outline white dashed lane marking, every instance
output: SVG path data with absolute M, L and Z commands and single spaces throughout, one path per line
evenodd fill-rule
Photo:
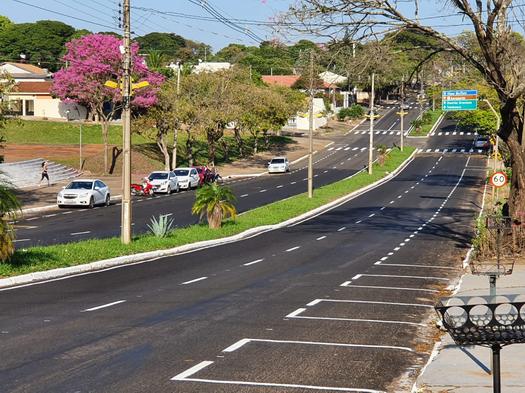
M 194 283 L 205 280 L 209 277 L 203 276 L 205 277 L 202 277 L 188 281 L 181 283 L 181 285 L 186 285 Z

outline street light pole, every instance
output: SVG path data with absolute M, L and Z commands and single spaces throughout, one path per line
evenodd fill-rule
M 82 171 L 82 119 L 79 126 L 79 171 Z
M 368 174 L 372 174 L 373 154 L 373 144 L 374 122 L 374 100 L 375 78 L 375 73 L 372 73 L 371 82 L 370 108 L 370 126 L 369 145 Z
M 401 98 L 400 119 L 400 150 L 403 151 L 404 147 L 404 118 L 405 114 L 404 109 L 405 96 L 404 85 L 404 75 L 403 78 L 401 86 Z
M 130 34 L 131 30 L 130 25 L 131 21 L 130 14 L 130 0 L 123 0 L 123 17 L 124 37 L 123 41 L 124 51 L 123 67 L 124 71 L 122 87 L 123 87 L 123 160 L 122 178 L 123 192 L 122 205 L 121 228 L 121 242 L 128 245 L 131 241 L 132 210 L 131 205 L 131 111 L 130 107 L 131 85 L 131 65 Z
M 499 131 L 501 124 L 501 118 L 488 99 L 483 99 L 483 100 L 489 107 L 495 116 L 497 121 L 496 130 L 496 139 L 494 148 L 493 167 L 493 168 L 494 173 L 497 169 L 497 158 L 499 154 L 499 137 L 497 133 Z M 492 190 L 492 198 L 494 202 L 495 192 L 495 187 L 493 187 Z
M 308 198 L 313 198 L 313 135 L 314 121 L 313 117 L 314 113 L 313 109 L 314 93 L 314 69 L 313 65 L 314 61 L 314 53 L 312 49 L 310 52 L 310 80 L 309 111 L 309 144 L 308 167 Z

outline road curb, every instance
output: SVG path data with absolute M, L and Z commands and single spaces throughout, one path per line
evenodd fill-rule
M 26 274 L 0 279 L 0 288 L 5 289 L 52 280 L 63 279 L 72 276 L 122 267 L 154 260 L 159 258 L 178 255 L 232 243 L 250 238 L 267 232 L 286 227 L 296 225 L 313 218 L 340 206 L 357 197 L 389 181 L 405 169 L 415 157 L 416 149 L 410 156 L 395 170 L 384 177 L 362 188 L 315 209 L 277 224 L 262 226 L 249 229 L 236 235 L 220 239 L 208 240 L 176 247 L 169 249 L 153 251 L 107 259 L 80 265 Z

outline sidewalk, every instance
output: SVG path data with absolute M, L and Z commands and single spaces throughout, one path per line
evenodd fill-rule
M 493 392 L 492 385 L 492 376 L 490 372 L 490 349 L 478 346 L 466 347 L 461 348 L 455 345 L 449 334 L 445 333 L 442 339 L 438 354 L 418 379 L 416 393 L 486 393 Z M 501 352 L 501 369 L 502 391 L 506 393 L 525 393 L 525 344 L 515 344 L 503 348 Z M 497 281 L 497 294 L 525 294 L 525 264 L 515 266 L 513 275 L 502 277 Z M 456 295 L 489 295 L 488 278 L 466 274 Z

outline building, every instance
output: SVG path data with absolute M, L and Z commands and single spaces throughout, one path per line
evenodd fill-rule
M 84 106 L 73 103 L 67 103 L 53 97 L 50 92 L 52 85 L 51 74 L 45 69 L 30 64 L 6 62 L 7 63 L 0 63 L 0 74 L 4 75 L 7 74 L 13 80 L 14 84 L 13 89 L 2 98 L 7 100 L 10 112 L 15 115 L 27 118 L 59 119 L 70 120 L 86 119 L 87 111 Z
M 293 88 L 296 83 L 300 78 L 300 75 L 262 75 L 262 81 L 269 85 L 273 85 L 285 87 Z M 328 94 L 337 92 L 341 89 L 337 85 L 326 81 L 321 78 L 323 81 L 323 90 Z

